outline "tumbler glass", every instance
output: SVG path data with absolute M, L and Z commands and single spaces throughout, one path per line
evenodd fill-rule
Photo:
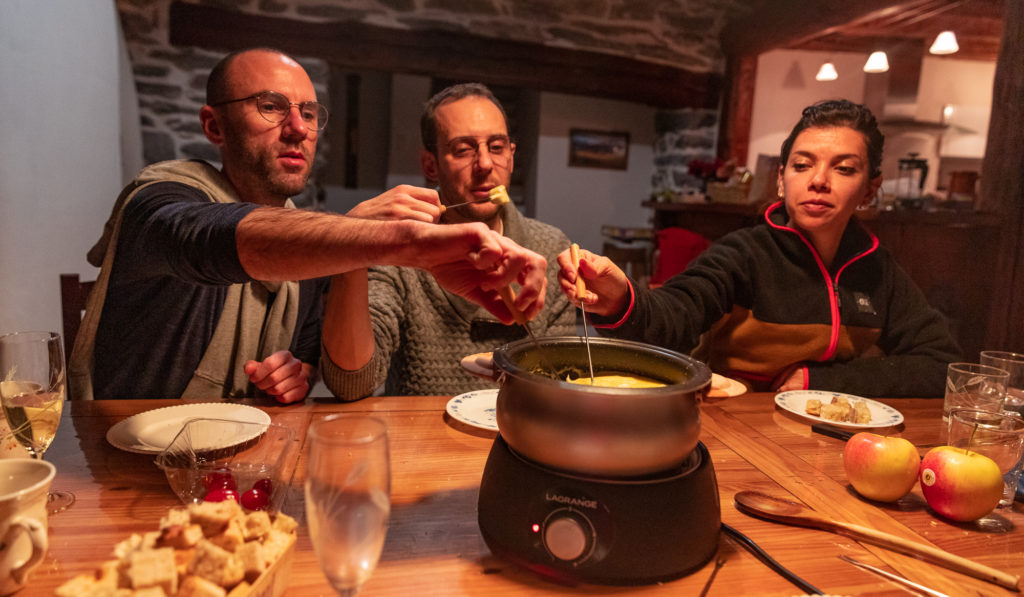
M 1002 369 L 1010 373 L 1006 386 L 1006 396 L 1002 409 L 1019 412 L 1024 417 L 1024 354 L 1011 352 L 986 350 L 980 353 L 980 364 Z
M 971 363 L 950 363 L 947 368 L 946 388 L 943 409 L 943 420 L 948 422 L 950 410 L 954 408 L 975 408 L 1000 412 L 1005 395 L 1009 373 L 1005 370 L 989 366 Z
M 1004 485 L 1003 497 L 1000 501 L 1000 506 L 1008 506 L 1013 503 L 1021 469 L 1017 466 L 1024 453 L 1024 419 L 1015 413 L 995 412 L 980 409 L 956 408 L 951 411 L 947 432 L 947 445 L 967 449 L 991 458 L 998 466 L 1003 475 Z

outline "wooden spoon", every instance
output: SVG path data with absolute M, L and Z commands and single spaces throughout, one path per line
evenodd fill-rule
M 740 491 L 734 497 L 737 509 L 747 514 L 782 523 L 820 529 L 844 535 L 908 555 L 919 557 L 934 564 L 1017 591 L 1020 576 L 1015 576 L 933 547 L 870 528 L 827 518 L 800 504 L 754 491 Z

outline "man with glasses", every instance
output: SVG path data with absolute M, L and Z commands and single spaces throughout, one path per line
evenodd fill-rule
M 492 382 L 469 375 L 459 364 L 462 357 L 486 351 L 526 336 L 523 327 L 505 325 L 481 309 L 439 286 L 430 276 L 412 268 L 383 266 L 339 275 L 333 279 L 324 320 L 324 354 L 321 360 L 325 384 L 340 398 L 350 401 L 371 394 L 383 383 L 386 395 L 455 394 L 493 386 Z M 559 229 L 522 216 L 512 203 L 497 204 L 489 199 L 492 188 L 510 185 L 515 144 L 510 140 L 505 110 L 487 87 L 477 83 L 454 85 L 438 93 L 427 102 L 421 118 L 421 168 L 428 182 L 437 185 L 443 212 L 430 202 L 420 202 L 419 210 L 425 220 L 439 217 L 445 225 L 480 221 L 496 232 L 552 260 L 571 243 Z M 551 283 L 543 309 L 529 325 L 536 336 L 575 335 L 576 311 Z
M 207 103 L 199 112 L 203 133 L 221 151 L 221 170 L 199 160 L 178 160 L 150 165 L 120 194 L 100 241 L 88 256 L 101 269 L 71 358 L 71 391 L 74 398 L 208 398 L 254 396 L 256 388 L 286 404 L 306 397 L 320 352 L 322 277 L 379 263 L 419 267 L 437 276 L 439 284 L 483 305 L 507 322 L 513 318 L 496 291 L 514 280 L 524 285 L 517 306 L 532 317 L 542 308 L 546 284 L 544 259 L 477 224 L 455 228 L 410 220 L 401 206 L 409 203 L 438 206 L 434 190 L 403 186 L 359 207 L 351 217 L 293 209 L 289 197 L 303 190 L 312 167 L 318 135 L 328 121 L 327 110 L 317 102 L 312 82 L 299 63 L 275 50 L 254 49 L 228 55 L 212 70 L 207 85 Z

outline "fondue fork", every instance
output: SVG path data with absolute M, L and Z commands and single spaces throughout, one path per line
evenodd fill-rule
M 576 270 L 576 297 L 579 301 L 581 310 L 583 317 L 583 321 L 585 340 L 591 385 L 594 385 L 594 374 L 586 315 L 584 304 L 584 299 L 586 295 L 586 290 L 585 283 L 582 277 L 579 273 L 579 267 L 580 257 L 578 244 L 573 243 L 570 248 L 570 254 L 573 266 Z
M 447 210 L 473 204 L 490 202 L 500 206 L 511 201 L 504 185 L 499 185 L 488 190 L 488 198 L 465 202 L 449 206 L 441 205 L 441 214 L 445 213 Z
M 946 594 L 926 587 L 901 576 L 889 572 L 871 565 L 866 564 L 846 555 L 839 555 L 838 558 L 849 563 L 874 573 L 902 586 L 908 587 L 915 591 L 923 593 L 931 597 L 950 597 Z
M 524 328 L 537 350 L 538 357 L 542 365 L 547 367 L 551 372 L 554 378 L 558 377 L 556 368 L 547 363 L 544 357 L 544 352 L 538 340 L 534 334 L 525 316 L 515 305 L 515 293 L 511 287 L 507 286 L 499 289 L 499 294 L 502 300 L 512 315 L 515 322 Z

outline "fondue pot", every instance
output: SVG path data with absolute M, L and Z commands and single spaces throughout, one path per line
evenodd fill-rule
M 567 383 L 566 377 L 589 377 L 586 347 L 578 336 L 516 341 L 494 351 L 494 369 L 501 386 L 496 400 L 499 434 L 492 447 L 481 481 L 478 511 L 480 531 L 491 552 L 557 581 L 625 585 L 670 581 L 702 566 L 717 551 L 720 520 L 718 490 L 710 457 L 700 438 L 699 397 L 710 384 L 710 373 L 704 364 L 675 352 L 640 343 L 604 338 L 590 340 L 595 375 L 614 373 L 652 378 L 667 385 L 655 388 L 611 388 Z
M 556 337 L 540 339 L 538 344 L 524 338 L 495 351 L 493 359 L 501 386 L 497 399 L 497 423 L 503 439 L 519 454 L 550 467 L 576 473 L 620 477 L 657 473 L 682 462 L 697 444 L 700 428 L 698 401 L 699 393 L 710 385 L 710 371 L 700 362 L 670 350 L 635 342 L 605 338 L 591 339 L 590 344 L 595 375 L 612 372 L 652 378 L 668 385 L 657 388 L 617 388 L 590 386 L 586 345 L 577 337 Z M 565 381 L 566 377 L 581 377 L 582 385 Z

